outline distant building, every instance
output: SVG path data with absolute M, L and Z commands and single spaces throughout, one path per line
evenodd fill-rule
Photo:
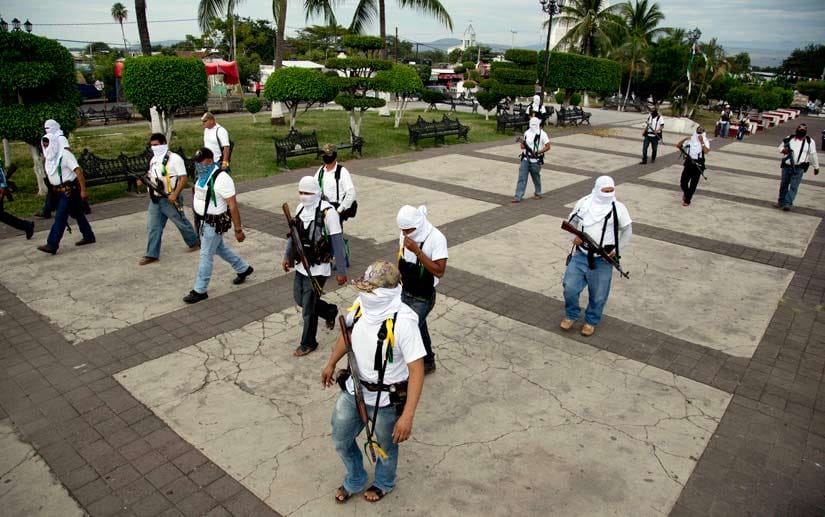
M 314 69 L 321 71 L 325 69 L 324 65 L 310 61 L 298 60 L 285 60 L 281 63 L 283 67 L 292 67 Z M 260 75 L 260 81 L 262 85 L 266 83 L 269 77 L 274 71 L 274 65 L 259 65 Z
M 476 37 L 476 33 L 471 23 L 465 30 L 460 45 L 448 48 L 447 53 L 457 49 L 464 51 L 468 48 L 477 46 Z

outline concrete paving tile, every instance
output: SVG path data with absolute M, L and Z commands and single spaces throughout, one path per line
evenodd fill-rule
M 558 146 L 551 149 L 551 158 L 550 162 L 585 171 L 596 172 L 607 174 L 613 171 L 638 163 L 639 159 L 620 155 L 589 151 Z M 518 160 L 518 152 L 514 152 L 516 145 L 503 145 L 480 150 L 479 153 L 505 157 L 512 157 L 515 164 Z
M 631 141 L 624 138 L 614 138 L 617 136 L 623 136 L 628 133 L 611 128 L 606 130 L 607 135 L 603 135 L 604 129 L 593 130 L 598 134 L 580 133 L 553 138 L 551 140 L 552 143 L 564 144 L 587 148 L 605 152 L 614 152 L 630 154 L 641 156 L 642 147 L 643 141 L 639 130 L 634 136 L 638 141 Z M 657 157 L 663 157 L 677 152 L 675 146 L 676 140 L 669 145 L 659 144 L 657 151 Z

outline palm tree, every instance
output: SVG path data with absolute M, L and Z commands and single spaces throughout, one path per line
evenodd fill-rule
M 624 110 L 631 91 L 631 85 L 633 76 L 640 73 L 647 77 L 650 71 L 646 56 L 647 43 L 643 36 L 636 34 L 628 36 L 623 45 L 610 54 L 611 56 L 624 64 L 629 73 L 627 89 L 622 105 L 622 110 Z
M 151 48 L 151 44 L 148 29 L 148 24 L 146 16 L 146 0 L 135 0 L 135 13 L 137 21 L 141 50 L 143 55 L 151 56 L 152 51 Z
M 128 16 L 128 12 L 125 6 L 122 3 L 118 2 L 112 5 L 111 12 L 111 16 L 120 24 L 121 28 L 124 45 L 124 52 L 128 51 L 127 50 L 127 45 L 123 23 Z
M 237 5 L 244 0 L 200 0 L 198 11 L 198 22 L 202 31 L 207 32 L 211 27 L 213 20 L 220 17 L 225 13 L 227 17 L 232 20 L 232 27 L 233 33 L 230 48 L 230 60 L 236 59 L 237 55 L 235 31 L 235 13 Z M 277 0 L 273 0 L 273 11 L 275 4 Z
M 350 27 L 351 31 L 358 34 L 363 33 L 366 27 L 372 23 L 378 14 L 380 39 L 386 43 L 386 33 L 385 0 L 359 0 Z M 399 6 L 413 8 L 421 13 L 430 15 L 434 17 L 447 28 L 452 31 L 453 27 L 449 13 L 439 0 L 398 0 Z M 381 59 L 387 59 L 387 49 L 385 45 L 380 54 Z
M 617 13 L 622 9 L 622 4 L 607 6 L 608 0 L 572 0 L 567 4 L 563 6 L 561 14 L 557 17 L 559 25 L 570 27 L 565 35 L 561 38 L 560 43 L 569 45 L 574 49 L 585 55 L 592 56 L 596 54 L 598 49 L 605 50 L 611 47 L 611 34 L 615 32 L 616 26 L 621 23 Z M 545 29 L 549 20 L 544 23 Z
M 664 15 L 660 10 L 658 3 L 649 4 L 648 0 L 635 0 L 635 3 L 627 2 L 620 4 L 619 14 L 625 21 L 627 30 L 630 35 L 639 36 L 644 38 L 646 44 L 650 44 L 657 38 L 666 34 L 668 29 L 658 27 L 659 23 L 665 19 Z

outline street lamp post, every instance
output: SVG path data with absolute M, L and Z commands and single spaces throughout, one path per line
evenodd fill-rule
M 20 31 L 21 23 L 19 19 L 15 18 L 12 21 L 13 32 L 14 31 Z
M 27 19 L 25 23 L 23 25 L 25 29 L 28 33 L 31 33 L 32 32 L 33 24 Z
M 545 60 L 544 71 L 542 79 L 540 96 L 543 104 L 546 86 L 547 76 L 549 72 L 550 44 L 553 16 L 561 13 L 561 10 L 563 6 L 563 0 L 540 0 L 541 8 L 543 12 L 549 15 L 548 28 L 545 51 Z
M 8 32 L 9 24 L 2 18 L 0 18 L 0 32 Z

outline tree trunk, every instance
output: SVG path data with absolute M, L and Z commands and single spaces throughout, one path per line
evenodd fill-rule
M 626 109 L 626 103 L 628 98 L 630 94 L 630 90 L 632 81 L 632 72 L 629 76 L 629 78 L 628 85 L 625 97 L 622 105 L 622 109 L 620 110 L 625 111 Z
M 233 11 L 230 15 L 232 20 L 232 60 L 237 62 L 236 25 L 235 15 Z
M 120 20 L 120 24 L 122 33 L 122 37 L 124 44 L 124 53 L 126 53 L 128 52 L 127 48 L 127 44 L 125 36 L 125 33 L 122 20 Z
M 165 134 L 167 142 L 171 142 L 174 130 L 174 112 L 170 112 L 164 111 L 163 113 L 163 117 L 165 120 Z
M 360 136 L 360 131 L 362 116 L 364 110 L 360 108 L 353 108 L 350 112 L 350 127 L 353 132 L 354 136 Z
M 380 53 L 380 59 L 387 59 L 388 55 L 388 50 L 386 46 L 386 30 L 385 7 L 385 0 L 379 0 L 379 19 L 380 37 L 383 44 Z
M 290 115 L 290 130 L 294 129 L 297 117 L 298 107 L 299 102 L 295 101 L 292 105 L 288 107 Z
M 279 69 L 282 65 L 284 54 L 284 42 L 287 4 L 286 0 L 279 0 L 280 4 L 280 9 L 281 15 L 277 21 L 276 38 L 276 45 L 273 65 L 275 70 Z
M 135 0 L 135 11 L 141 47 L 142 55 L 151 56 L 151 44 L 148 29 L 148 24 L 146 14 L 146 0 Z
M 396 98 L 396 106 L 395 113 L 394 128 L 398 128 L 403 115 L 406 108 L 407 102 L 407 97 L 405 96 L 402 97 L 397 95 Z
M 9 140 L 5 138 L 2 139 L 3 144 L 4 164 L 4 169 L 8 170 L 8 169 L 12 164 L 11 149 Z
M 33 169 L 36 177 L 38 188 L 38 195 L 42 196 L 46 194 L 47 192 L 45 181 L 46 172 L 44 166 L 43 160 L 38 147 L 33 145 L 29 144 L 31 154 L 33 161 Z

